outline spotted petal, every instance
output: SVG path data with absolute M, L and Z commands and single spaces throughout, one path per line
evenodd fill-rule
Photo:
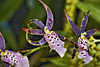
M 47 18 L 46 25 L 49 29 L 50 31 L 53 25 L 53 15 L 50 9 L 45 3 L 40 0 L 39 0 L 44 6 L 47 12 Z
M 29 31 L 27 32 L 33 35 L 44 35 L 45 34 L 43 30 L 37 29 L 29 29 L 21 28 L 25 31 Z
M 46 42 L 44 36 L 41 40 L 37 41 L 31 41 L 28 36 L 28 29 L 26 32 L 26 39 L 30 44 L 35 45 L 37 46 L 42 45 Z
M 51 33 L 45 34 L 45 38 L 47 42 L 48 42 L 51 49 L 52 50 L 54 50 L 61 56 L 59 57 L 63 57 L 66 51 L 66 48 L 64 48 L 64 42 L 61 41 L 57 34 L 53 31 L 49 32 Z
M 85 38 L 90 36 L 94 34 L 97 30 L 98 29 L 94 29 L 92 30 L 86 31 L 86 35 Z
M 37 19 L 31 19 L 33 20 L 29 20 L 27 23 L 27 25 L 30 29 L 32 27 L 28 26 L 32 23 L 34 23 L 38 25 L 41 29 L 44 29 L 45 25 L 40 21 Z
M 3 51 L 5 51 L 5 41 L 1 33 L 0 34 L 0 49 Z
M 82 60 L 86 63 L 84 64 L 87 64 L 94 59 L 90 56 L 89 56 L 88 52 L 84 50 L 80 50 L 78 57 L 80 59 L 84 58 L 84 60 Z
M 77 34 L 79 37 L 81 34 L 81 33 L 79 29 L 77 27 L 72 21 L 67 14 L 65 10 L 64 10 L 68 21 L 70 24 L 72 28 L 76 35 Z
M 14 52 L 9 50 L 6 50 L 1 56 L 1 58 L 3 61 L 8 63 L 12 65 L 12 66 L 19 67 L 29 67 L 29 62 L 27 57 L 25 56 L 23 56 L 19 53 Z
M 88 11 L 84 18 L 83 18 L 81 26 L 81 31 L 83 34 L 87 23 L 87 21 L 89 14 L 90 11 Z

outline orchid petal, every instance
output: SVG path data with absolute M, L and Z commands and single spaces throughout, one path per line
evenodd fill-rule
M 83 18 L 81 26 L 81 31 L 83 34 L 87 23 L 87 21 L 89 14 L 90 11 L 88 11 L 84 18 Z
M 44 36 L 41 40 L 37 41 L 31 41 L 28 37 L 28 30 L 26 33 L 26 39 L 30 44 L 38 46 L 38 45 L 42 45 L 46 42 Z
M 8 63 L 12 65 L 12 66 L 19 67 L 29 67 L 29 62 L 27 57 L 25 56 L 23 56 L 19 53 L 14 52 L 9 50 L 6 50 L 4 53 L 6 54 L 2 54 L 1 58 L 3 61 Z
M 91 29 L 93 30 L 86 31 L 86 35 L 85 38 L 90 36 L 94 34 L 97 30 L 98 29 Z
M 29 31 L 27 32 L 33 35 L 44 35 L 45 34 L 43 30 L 37 29 L 29 29 L 21 28 L 25 31 Z
M 4 62 L 5 67 L 10 67 L 10 64 L 6 62 Z
M 90 56 L 89 55 L 87 51 L 83 50 L 82 49 L 79 53 L 78 58 L 80 59 L 84 58 L 84 60 L 82 60 L 86 63 L 84 64 L 87 64 L 94 59 Z
M 32 23 L 33 23 L 37 24 L 40 28 L 44 29 L 45 25 L 40 21 L 37 19 L 31 19 L 33 20 L 29 20 L 27 24 L 28 27 L 31 28 L 29 25 Z
M 0 49 L 3 51 L 5 51 L 5 42 L 4 38 L 0 32 Z
M 78 51 L 75 49 L 73 49 L 72 60 L 75 56 L 75 53 Z
M 45 34 L 45 38 L 47 42 L 48 42 L 51 49 L 51 50 L 55 50 L 60 56 L 61 57 L 63 57 L 67 49 L 65 48 L 64 47 L 64 42 L 60 40 L 60 39 L 57 34 L 53 31 L 49 32 L 51 33 Z
M 67 14 L 65 10 L 64 10 L 68 21 L 70 24 L 72 28 L 76 35 L 77 34 L 79 37 L 81 34 L 81 33 L 79 29 L 77 27 L 72 21 Z
M 50 9 L 45 3 L 40 0 L 39 0 L 44 6 L 47 12 L 47 17 L 46 26 L 47 26 L 50 31 L 53 25 L 53 15 Z

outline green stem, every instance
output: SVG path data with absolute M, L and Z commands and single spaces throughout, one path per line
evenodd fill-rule
M 38 47 L 31 50 L 31 51 L 25 54 L 25 56 L 27 56 L 40 49 L 40 47 Z
M 40 47 L 38 47 L 33 49 L 29 52 L 24 55 L 27 56 L 28 56 L 34 52 L 40 49 L 40 48 L 44 48 L 50 46 L 48 45 Z

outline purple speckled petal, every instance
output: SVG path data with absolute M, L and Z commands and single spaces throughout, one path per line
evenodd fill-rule
M 26 32 L 26 39 L 30 44 L 35 45 L 37 46 L 42 45 L 46 42 L 44 36 L 41 40 L 37 41 L 31 41 L 28 36 L 28 29 Z
M 33 35 L 44 35 L 45 34 L 43 30 L 37 29 L 29 29 L 21 28 L 25 31 L 29 31 L 27 32 Z
M 16 67 L 29 67 L 29 62 L 27 57 L 25 56 L 23 56 L 19 53 L 14 52 L 9 50 L 6 50 L 3 54 L 2 52 L 1 58 L 3 61 L 8 63 Z M 4 55 L 4 53 L 5 53 L 5 54 Z
M 6 62 L 4 62 L 5 67 L 10 67 L 10 64 Z
M 29 25 L 32 23 L 34 23 L 38 25 L 41 29 L 44 29 L 45 25 L 40 21 L 37 19 L 31 19 L 33 20 L 29 20 L 27 23 L 27 26 L 30 27 Z
M 45 3 L 40 0 L 39 0 L 44 6 L 47 12 L 47 17 L 46 26 L 47 26 L 50 31 L 53 25 L 53 15 L 50 9 Z
M 64 10 L 68 21 L 70 24 L 72 28 L 76 35 L 77 34 L 79 37 L 81 34 L 81 33 L 79 29 L 77 27 L 72 21 L 67 14 L 65 10 Z
M 98 29 L 94 29 L 92 30 L 86 31 L 86 35 L 85 38 L 90 36 L 94 34 L 97 30 Z
M 0 49 L 3 51 L 5 51 L 5 41 L 1 33 L 0 34 Z
M 89 14 L 90 11 L 88 11 L 84 18 L 83 18 L 81 26 L 81 31 L 83 34 L 87 23 L 87 21 Z
M 66 51 L 66 48 L 64 48 L 64 42 L 61 41 L 57 34 L 53 31 L 49 32 L 51 33 L 45 34 L 45 38 L 47 42 L 48 42 L 51 49 L 52 50 L 54 50 L 61 56 L 59 57 L 63 57 Z
M 85 39 L 81 37 L 79 37 L 78 40 L 78 46 L 79 46 L 84 49 L 87 50 L 88 50 L 88 44 L 87 39 Z
M 82 60 L 86 63 L 84 64 L 87 64 L 94 59 L 90 56 L 89 56 L 88 52 L 84 50 L 80 50 L 78 57 L 80 59 L 84 58 L 84 60 Z

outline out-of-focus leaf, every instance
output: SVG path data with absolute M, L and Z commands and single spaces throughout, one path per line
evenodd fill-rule
M 6 21 L 0 24 L 0 31 L 6 40 L 5 40 L 7 48 L 12 48 L 10 49 L 17 50 L 18 48 L 18 47 L 15 36 L 14 35 L 12 30 L 7 21 Z
M 100 22 L 100 17 L 99 19 L 100 15 L 100 9 L 91 4 L 92 3 L 86 2 L 85 3 L 80 1 L 79 1 L 76 6 L 83 11 L 86 12 L 89 10 L 91 10 L 90 15 L 91 16 L 96 20 L 99 22 Z
M 28 8 L 31 9 L 33 8 L 36 0 L 27 0 L 26 3 Z
M 28 11 L 30 12 L 26 15 L 28 16 L 26 17 L 24 22 L 23 23 L 22 27 L 27 28 L 27 22 L 32 19 L 38 19 L 42 21 L 42 23 L 45 18 L 46 20 L 46 11 L 44 7 L 43 6 L 39 1 L 35 0 L 34 3 L 34 4 L 33 8 Z M 25 31 L 21 30 L 20 35 L 19 39 L 20 37 L 20 47 L 22 48 L 25 44 L 27 41 L 26 40 Z M 36 25 L 34 23 L 32 27 L 35 27 Z M 49 2 L 50 0 L 47 1 Z M 47 5 L 48 5 L 48 4 L 47 3 Z
M 62 66 L 58 66 L 53 64 L 47 64 L 41 67 L 60 67 Z
M 4 3 L 3 2 L 0 6 L 0 22 L 2 22 L 10 19 L 10 17 L 11 19 L 13 15 L 18 9 L 23 2 L 25 0 L 5 0 Z
M 71 59 L 69 58 L 65 58 L 53 57 L 55 58 L 50 58 L 49 61 L 54 64 L 62 67 L 69 67 L 71 64 Z

